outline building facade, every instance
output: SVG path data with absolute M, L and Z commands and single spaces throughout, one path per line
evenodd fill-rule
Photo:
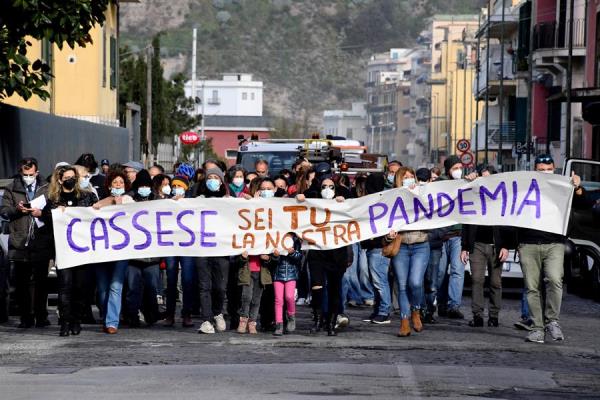
M 367 119 L 366 106 L 366 102 L 353 102 L 350 110 L 325 110 L 323 113 L 323 124 L 322 133 L 326 135 L 341 136 L 350 139 L 358 140 L 366 144 L 367 142 L 366 125 Z

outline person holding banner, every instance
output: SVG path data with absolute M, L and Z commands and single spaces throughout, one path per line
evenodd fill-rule
M 134 259 L 130 260 L 127 271 L 127 287 L 128 289 L 126 294 L 127 318 L 130 327 L 135 328 L 140 326 L 139 312 L 143 309 L 144 318 L 147 325 L 152 325 L 158 318 L 158 305 L 157 301 L 158 289 L 157 285 L 159 280 L 160 271 L 159 266 L 160 258 L 145 258 L 143 259 Z M 138 172 L 135 180 L 132 185 L 132 190 L 134 194 L 133 198 L 135 202 L 145 202 L 154 200 L 155 196 L 152 190 L 152 181 L 148 172 L 145 168 Z
M 518 235 L 519 245 L 518 249 L 521 266 L 527 290 L 527 300 L 529 308 L 530 317 L 533 322 L 531 330 L 526 338 L 526 342 L 545 343 L 545 332 L 554 341 L 563 341 L 564 337 L 559 321 L 562 298 L 564 268 L 565 236 L 549 232 L 526 228 L 518 228 Z M 541 155 L 535 158 L 534 170 L 540 173 L 554 174 L 555 169 L 554 161 L 550 155 Z M 573 202 L 580 201 L 584 194 L 580 177 L 573 173 L 571 180 L 575 193 Z
M 226 277 L 229 272 L 229 256 L 218 256 L 214 257 L 202 257 L 196 258 L 196 266 L 199 284 L 201 315 L 202 323 L 197 333 L 211 334 L 215 334 L 215 327 L 217 332 L 222 332 L 226 330 L 226 325 L 223 313 L 223 306 L 225 301 L 226 291 Z M 206 171 L 206 181 L 197 185 L 196 197 L 213 198 L 221 198 L 229 196 L 223 173 L 219 168 L 211 168 Z
M 84 310 L 87 282 L 87 271 L 88 265 L 74 267 L 57 270 L 58 280 L 58 308 L 60 320 L 60 336 L 78 335 L 81 331 L 81 322 Z M 73 166 L 63 166 L 58 168 L 53 172 L 48 192 L 48 197 L 51 209 L 69 207 L 88 207 L 93 205 L 98 199 L 96 195 L 89 190 L 85 190 L 80 187 L 78 170 Z
M 310 332 L 315 333 L 319 332 L 324 324 L 329 336 L 337 335 L 335 327 L 340 306 L 342 276 L 343 277 L 345 270 L 352 264 L 352 249 L 349 245 L 335 249 L 327 250 L 309 250 L 308 255 L 308 262 L 311 280 L 313 319 L 313 325 Z M 319 181 L 320 193 L 314 193 L 300 194 L 295 197 L 300 203 L 308 197 L 318 198 L 343 202 L 345 197 L 339 195 L 339 191 L 330 175 L 323 175 Z M 323 317 L 323 288 L 327 286 L 328 311 Z
M 430 250 L 428 239 L 428 233 L 424 231 L 406 231 L 401 233 L 401 242 L 399 251 L 391 260 L 398 286 L 398 302 L 400 307 L 401 327 L 398 333 L 398 337 L 408 337 L 411 332 L 409 320 L 409 312 L 414 332 L 421 332 L 423 328 L 420 311 L 422 302 L 424 277 L 429 260 Z M 395 182 L 396 188 L 402 188 L 406 190 L 413 190 L 416 186 L 415 173 L 411 168 L 401 167 L 397 170 Z M 398 234 L 392 230 L 385 238 L 392 242 Z
M 126 278 L 129 260 L 120 260 L 99 265 L 96 269 L 97 288 L 101 313 L 104 317 L 104 322 L 103 331 L 108 334 L 116 334 L 118 331 L 122 301 L 122 295 L 123 285 Z M 130 189 L 130 185 L 126 174 L 121 170 L 111 170 L 105 182 L 106 189 L 110 196 L 97 202 L 93 206 L 96 210 L 109 205 L 134 203 L 133 197 L 126 194 Z
M 249 191 L 245 184 L 245 181 L 247 173 L 245 169 L 240 165 L 235 165 L 230 167 L 227 173 L 228 180 L 230 193 L 234 196 L 239 198 L 248 195 Z

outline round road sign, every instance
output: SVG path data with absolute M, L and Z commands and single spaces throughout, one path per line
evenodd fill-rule
M 460 155 L 460 157 L 461 163 L 466 167 L 473 165 L 474 160 L 474 156 L 473 153 L 469 152 L 466 152 Z
M 470 141 L 466 139 L 462 139 L 457 142 L 456 147 L 459 152 L 466 152 L 470 150 Z

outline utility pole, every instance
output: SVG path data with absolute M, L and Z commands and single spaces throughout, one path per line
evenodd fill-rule
M 565 127 L 566 125 L 565 146 L 565 159 L 570 158 L 571 154 L 571 100 L 572 76 L 573 35 L 574 13 L 574 0 L 570 0 L 570 19 L 568 35 L 569 40 L 568 51 L 567 73 L 566 80 L 566 120 Z
M 533 145 L 531 149 L 529 146 L 532 140 L 532 122 L 533 120 L 531 115 L 532 111 L 533 79 L 533 57 L 534 35 L 534 21 L 533 19 L 534 7 L 533 1 L 529 1 L 529 17 L 530 19 L 529 24 L 530 28 L 529 37 L 529 50 L 527 59 L 528 65 L 527 101 L 526 138 L 526 163 L 525 170 L 530 170 L 531 154 L 533 150 Z
M 490 34 L 489 30 L 490 28 L 491 6 L 491 0 L 488 0 L 486 28 L 486 87 L 485 102 L 486 106 L 485 117 L 485 141 L 484 162 L 487 166 L 489 160 L 488 156 L 489 138 L 489 76 L 490 70 L 489 66 L 490 46 Z
M 476 59 L 477 57 L 476 66 L 476 91 L 475 89 L 476 96 L 475 100 L 476 100 L 475 120 L 476 122 L 475 141 L 474 145 L 475 159 L 475 166 L 478 162 L 478 155 L 479 147 L 478 149 L 479 133 L 479 100 L 480 68 L 480 56 L 481 36 L 479 33 L 477 36 L 477 48 Z M 478 34 L 481 29 L 481 13 L 479 13 L 478 18 Z
M 194 116 L 197 117 L 197 103 L 196 98 L 197 100 L 196 91 L 196 65 L 197 43 L 197 28 L 193 28 L 192 56 L 191 87 L 192 99 L 194 103 Z M 199 156 L 199 153 L 196 149 L 195 154 L 196 162 Z M 202 146 L 202 143 L 199 145 Z
M 498 163 L 499 172 L 503 172 L 503 159 L 502 155 L 503 147 L 503 137 L 504 131 L 503 120 L 503 116 L 504 86 L 504 41 L 505 7 L 505 0 L 502 0 L 501 26 L 500 39 L 500 65 L 501 63 L 500 74 L 499 96 L 498 100 L 499 114 L 500 139 L 499 140 Z
M 152 162 L 152 94 L 152 62 L 153 48 L 150 44 L 147 48 L 147 88 L 146 111 L 146 139 L 147 143 L 146 154 L 146 167 L 150 166 Z

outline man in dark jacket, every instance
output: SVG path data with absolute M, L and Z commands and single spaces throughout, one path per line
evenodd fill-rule
M 50 221 L 45 220 L 47 213 L 43 213 L 41 209 L 30 204 L 33 201 L 42 197 L 47 200 L 48 185 L 39 174 L 37 160 L 33 158 L 24 158 L 19 165 L 19 173 L 10 184 L 6 187 L 0 208 L 0 213 L 9 220 L 9 260 L 14 263 L 16 279 L 17 300 L 21 317 L 20 328 L 41 327 L 49 325 L 47 317 L 47 282 L 49 261 L 53 255 L 53 248 L 51 226 Z

